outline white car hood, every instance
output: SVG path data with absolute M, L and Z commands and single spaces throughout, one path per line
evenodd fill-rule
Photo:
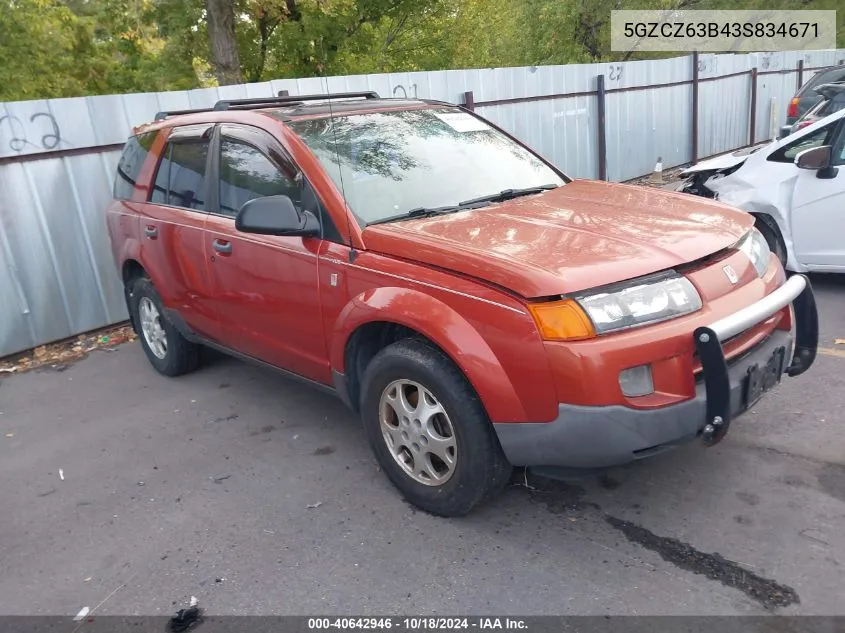
M 714 174 L 706 183 L 706 187 L 715 193 L 719 201 L 749 212 L 764 212 L 777 217 L 783 217 L 785 210 L 791 208 L 791 199 L 794 182 L 799 173 L 791 163 L 781 163 L 766 161 L 767 153 L 761 153 L 748 159 L 741 169 L 728 175 Z
M 727 175 L 716 173 L 706 181 L 706 187 L 717 193 L 719 200 L 748 211 L 753 210 L 738 202 L 748 200 L 762 200 L 771 199 L 784 184 L 791 186 L 798 173 L 797 168 L 791 163 L 769 161 L 768 157 L 781 148 L 845 116 L 845 110 L 841 110 L 789 136 L 779 140 L 738 151 L 728 155 L 701 162 L 686 171 L 725 170 L 739 163 L 744 163 L 740 168 Z M 714 167 L 722 158 L 724 163 Z
M 734 152 L 726 154 L 705 160 L 685 169 L 681 172 L 681 176 L 685 177 L 695 173 L 728 169 L 744 162 L 749 156 L 770 144 L 767 142 L 747 148 L 743 148 Z
M 695 173 L 726 170 L 748 161 L 750 157 L 754 157 L 758 163 L 766 164 L 764 157 L 768 156 L 781 147 L 791 143 L 799 138 L 811 133 L 823 126 L 845 116 L 845 108 L 800 130 L 779 140 L 769 141 L 702 161 L 682 171 L 681 176 L 686 177 Z M 748 166 L 743 166 L 742 171 L 747 170 Z M 708 188 L 713 188 L 708 184 Z

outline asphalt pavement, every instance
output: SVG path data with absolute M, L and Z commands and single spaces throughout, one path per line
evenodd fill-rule
M 378 469 L 356 419 L 336 399 L 268 371 L 227 358 L 213 357 L 200 371 L 175 380 L 154 373 L 137 342 L 95 353 L 62 371 L 48 370 L 0 378 L 0 615 L 73 615 L 86 605 L 96 614 L 169 615 L 194 595 L 209 614 L 466 614 L 470 615 L 665 614 L 845 614 L 845 346 L 834 341 L 845 336 L 845 276 L 813 277 L 821 316 L 823 351 L 809 374 L 784 381 L 750 413 L 737 420 L 726 440 L 712 449 L 693 444 L 649 460 L 562 483 L 519 472 L 505 492 L 464 519 L 434 518 L 406 504 Z

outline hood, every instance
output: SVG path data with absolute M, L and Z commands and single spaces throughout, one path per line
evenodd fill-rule
M 651 188 L 578 179 L 545 193 L 476 209 L 434 217 L 369 226 L 363 232 L 366 249 L 455 271 L 499 285 L 527 298 L 565 294 L 645 275 L 697 260 L 734 244 L 754 224 L 751 216 L 708 199 Z
M 740 165 L 752 154 L 769 144 L 769 141 L 749 148 L 745 148 L 726 154 L 705 160 L 683 170 L 680 175 L 686 177 L 692 174 L 701 172 L 725 170 Z
M 817 120 L 786 137 L 747 157 L 742 168 L 727 175 L 713 174 L 705 182 L 706 187 L 718 195 L 720 202 L 751 212 L 759 211 L 771 215 L 784 214 L 791 206 L 791 199 L 795 182 L 800 171 L 792 163 L 767 160 L 771 155 L 780 149 L 816 132 L 823 127 L 845 116 L 845 109 L 836 112 L 822 119 Z

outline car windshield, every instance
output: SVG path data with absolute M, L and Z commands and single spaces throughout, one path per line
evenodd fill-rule
M 345 197 L 348 205 L 361 223 L 366 224 L 399 216 L 413 210 L 446 207 L 476 198 L 496 194 L 504 190 L 563 185 L 566 181 L 535 155 L 476 117 L 458 108 L 436 108 L 356 114 L 289 122 L 289 126 L 309 146 Z

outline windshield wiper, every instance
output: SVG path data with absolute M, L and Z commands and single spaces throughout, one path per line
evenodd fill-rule
M 558 185 L 548 184 L 520 189 L 507 189 L 491 195 L 476 198 L 461 202 L 457 205 L 450 205 L 438 207 L 417 207 L 403 213 L 379 219 L 368 223 L 368 225 L 374 225 L 404 220 L 428 217 L 482 207 L 492 202 L 498 202 L 522 196 L 538 193 L 559 187 Z
M 461 206 L 449 205 L 450 206 L 432 207 L 418 207 L 403 213 L 376 220 L 368 223 L 368 225 L 373 225 L 415 218 L 429 217 L 446 213 L 462 210 Z
M 549 184 L 519 189 L 506 189 L 494 194 L 487 195 L 461 202 L 458 206 L 463 207 L 483 203 L 499 202 L 516 198 L 522 196 L 540 193 L 547 190 L 555 189 L 559 185 Z

